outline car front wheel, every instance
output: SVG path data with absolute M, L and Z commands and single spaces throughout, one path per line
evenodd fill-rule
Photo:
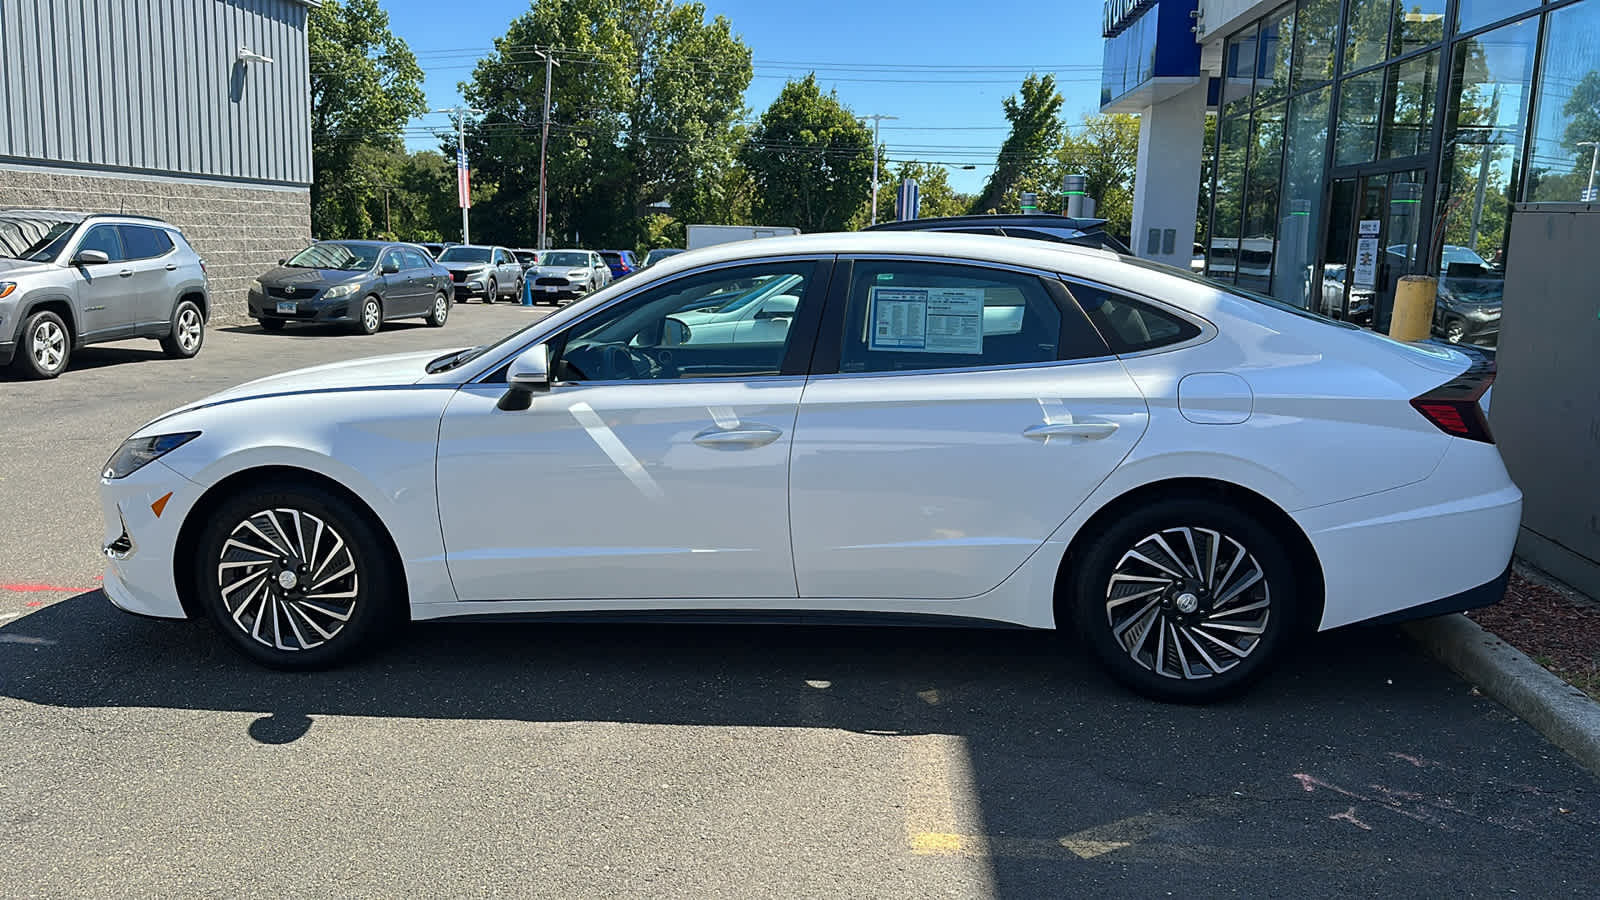
M 499 296 L 497 281 L 491 278 L 484 293 L 484 302 L 490 304 L 495 303 Z
M 382 308 L 379 299 L 375 296 L 369 296 L 363 301 L 357 326 L 361 333 L 368 335 L 376 334 L 380 329 L 382 324 Z
M 314 669 L 342 663 L 369 648 L 399 620 L 403 611 L 377 529 L 348 502 L 314 486 L 282 481 L 253 487 L 225 501 L 209 518 L 201 538 L 195 580 L 205 612 L 233 647 L 257 662 L 277 669 Z
M 56 378 L 66 369 L 72 350 L 71 333 L 58 313 L 46 310 L 33 313 L 24 322 L 17 354 L 13 362 L 14 370 L 24 377 L 39 379 Z
M 1075 565 L 1073 608 L 1078 629 L 1114 678 L 1141 694 L 1165 701 L 1206 702 L 1239 693 L 1265 674 L 1295 629 L 1296 593 L 1291 563 L 1279 539 L 1249 516 L 1222 504 L 1196 499 L 1175 499 L 1146 505 L 1110 525 Z

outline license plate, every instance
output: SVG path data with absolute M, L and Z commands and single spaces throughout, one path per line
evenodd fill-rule
M 279 301 L 276 305 L 276 312 L 280 314 L 293 314 L 297 313 L 297 303 L 294 301 Z
M 539 286 L 539 290 L 546 292 L 556 292 L 562 289 L 556 286 L 544 285 L 546 286 Z

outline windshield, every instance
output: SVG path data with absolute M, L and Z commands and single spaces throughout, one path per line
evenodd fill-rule
M 490 248 L 453 246 L 447 249 L 438 257 L 440 262 L 463 262 L 486 263 L 490 261 L 491 253 Z
M 1199 285 L 1245 299 L 1303 318 L 1351 330 L 1359 330 L 1359 326 L 1310 311 L 1274 298 L 1200 275 L 1186 269 L 1133 256 L 1122 256 L 1121 261 L 1130 265 L 1175 276 Z
M 70 239 L 77 222 L 58 220 L 7 216 L 0 217 L 0 255 L 29 261 L 42 262 L 54 261 L 60 254 Z
M 555 267 L 586 267 L 590 265 L 588 254 L 573 252 L 557 252 L 549 255 L 544 261 L 544 265 Z
M 537 253 L 530 251 L 514 251 L 514 255 L 519 262 L 525 264 L 537 264 L 538 260 Z
M 290 267 L 295 267 L 350 271 L 362 271 L 372 267 L 380 251 L 378 246 L 327 242 L 312 245 L 291 257 L 285 264 Z

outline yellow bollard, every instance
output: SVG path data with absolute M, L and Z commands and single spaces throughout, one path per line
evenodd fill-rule
M 1430 336 L 1438 285 L 1437 278 L 1421 275 L 1407 275 L 1400 278 L 1397 286 L 1389 331 L 1389 336 L 1397 340 L 1408 341 L 1422 340 Z

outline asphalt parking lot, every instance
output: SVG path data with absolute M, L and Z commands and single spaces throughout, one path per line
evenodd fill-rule
M 1200 708 L 1155 705 L 1116 688 L 1071 643 L 1042 632 L 724 626 L 416 625 L 374 659 L 333 673 L 289 674 L 259 670 L 228 651 L 205 627 L 143 620 L 113 611 L 95 589 L 101 532 L 95 474 L 121 438 L 167 408 L 241 381 L 304 365 L 377 353 L 474 345 L 527 323 L 545 310 L 461 304 L 443 331 L 398 322 L 376 336 L 220 327 L 195 361 L 166 361 L 151 341 L 87 349 L 56 382 L 0 382 L 0 750 L 0 896 L 115 895 L 458 896 L 462 895 L 776 897 L 1499 895 L 1580 897 L 1600 883 L 1600 782 L 1501 707 L 1423 656 L 1393 629 L 1353 629 L 1315 639 L 1260 690 L 1229 704 Z

